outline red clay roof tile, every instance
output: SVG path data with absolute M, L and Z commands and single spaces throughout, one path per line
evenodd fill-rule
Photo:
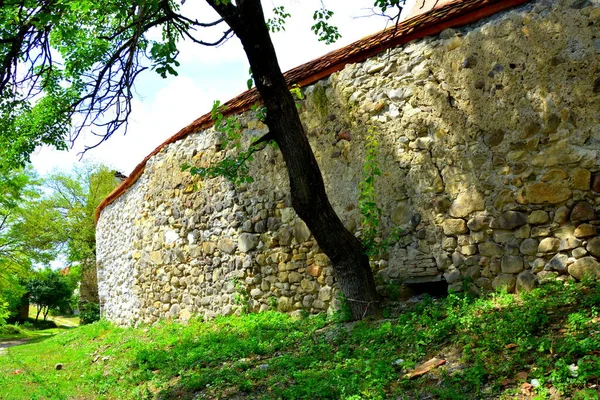
M 424 37 L 438 34 L 445 29 L 462 26 L 507 9 L 529 2 L 529 0 L 455 0 L 404 21 L 393 27 L 372 35 L 290 70 L 284 74 L 289 85 L 307 86 L 334 73 L 343 69 L 346 64 L 361 62 L 387 49 Z M 168 139 L 147 156 L 132 172 L 126 180 L 110 194 L 96 209 L 96 222 L 104 208 L 113 202 L 135 183 L 143 172 L 147 161 L 162 150 L 166 146 L 179 140 L 190 134 L 209 128 L 212 124 L 210 112 L 197 119 Z M 227 110 L 226 114 L 236 114 L 249 110 L 252 105 L 260 101 L 258 94 L 254 88 L 237 96 L 224 104 Z

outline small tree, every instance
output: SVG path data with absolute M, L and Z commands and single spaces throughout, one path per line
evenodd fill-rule
M 98 303 L 96 271 L 96 245 L 94 213 L 97 206 L 120 182 L 115 176 L 115 172 L 107 167 L 102 165 L 87 164 L 69 173 L 60 173 L 52 175 L 46 180 L 45 185 L 52 193 L 46 200 L 47 206 L 57 210 L 61 216 L 61 236 L 63 240 L 62 252 L 69 263 L 77 268 L 71 270 L 79 269 L 79 277 L 81 281 L 80 293 L 82 302 Z
M 50 310 L 60 308 L 68 305 L 69 300 L 73 293 L 73 288 L 71 288 L 66 278 L 58 272 L 50 269 L 46 269 L 36 273 L 34 277 L 27 281 L 26 285 L 30 298 L 31 303 L 36 304 L 38 308 L 36 315 L 36 322 L 42 313 L 45 321 Z
M 29 277 L 33 265 L 49 263 L 56 255 L 57 238 L 56 231 L 58 216 L 54 211 L 49 209 L 43 210 L 38 207 L 38 202 L 42 195 L 39 189 L 40 182 L 31 169 L 21 171 L 9 170 L 0 168 L 0 303 L 7 303 L 11 318 L 24 318 L 26 305 L 21 297 L 26 293 L 21 281 Z
M 21 217 L 12 224 L 9 231 L 12 237 L 19 237 L 18 243 L 27 244 L 27 256 L 35 264 L 47 264 L 61 254 L 71 266 L 69 280 L 85 280 L 81 288 L 82 300 L 98 303 L 95 261 L 95 233 L 94 212 L 100 201 L 110 193 L 119 183 L 111 169 L 101 165 L 86 164 L 69 173 L 63 172 L 53 174 L 38 184 L 43 190 L 43 196 L 25 202 L 22 206 L 24 210 Z M 2 231 L 0 225 L 0 262 L 2 254 Z M 44 260 L 39 257 L 32 259 L 36 254 L 43 254 L 48 257 Z

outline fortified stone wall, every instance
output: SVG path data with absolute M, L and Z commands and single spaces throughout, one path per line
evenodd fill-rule
M 361 64 L 347 65 L 343 70 L 305 89 L 300 113 L 321 169 L 334 207 L 350 230 L 360 235 L 361 221 L 357 203 L 368 134 L 377 138 L 382 175 L 376 182 L 385 233 L 401 226 L 401 236 L 373 266 L 381 285 L 444 280 L 455 290 L 487 291 L 504 286 L 510 291 L 526 289 L 551 276 L 563 279 L 581 279 L 585 272 L 600 277 L 600 216 L 600 33 L 600 1 L 540 0 L 455 31 L 451 30 L 383 52 Z M 251 164 L 252 183 L 236 187 L 222 179 L 203 180 L 180 171 L 183 163 L 205 167 L 222 156 L 211 128 L 171 144 L 150 159 L 137 183 L 100 213 L 97 236 L 99 288 L 104 317 L 122 324 L 155 321 L 160 318 L 188 319 L 194 313 L 209 315 L 229 314 L 245 308 L 254 311 L 273 309 L 288 312 L 322 312 L 335 305 L 336 285 L 331 266 L 306 227 L 291 208 L 285 167 L 278 150 L 268 147 Z M 267 133 L 263 124 L 250 111 L 239 116 L 246 141 Z

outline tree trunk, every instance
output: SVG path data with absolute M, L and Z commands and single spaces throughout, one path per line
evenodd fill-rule
M 286 164 L 289 176 L 292 205 L 299 216 L 307 225 L 321 248 L 332 262 L 338 286 L 343 293 L 353 319 L 359 319 L 376 312 L 380 309 L 380 298 L 376 290 L 372 272 L 361 242 L 350 232 L 346 229 L 329 202 L 320 170 L 302 126 L 295 103 L 280 69 L 272 42 L 265 22 L 262 8 L 259 0 L 239 0 L 236 5 L 217 5 L 211 0 L 207 0 L 230 26 L 242 43 L 249 61 L 254 79 L 267 111 L 266 123 L 273 138 L 279 146 Z

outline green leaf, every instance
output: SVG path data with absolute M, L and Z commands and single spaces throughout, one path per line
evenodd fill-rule
M 273 8 L 274 17 L 267 19 L 266 24 L 269 30 L 273 33 L 279 32 L 281 31 L 285 31 L 285 23 L 286 19 L 292 16 L 284 10 L 286 9 L 282 6 L 278 6 Z
M 327 44 L 331 44 L 337 41 L 341 36 L 336 26 L 332 25 L 328 22 L 334 15 L 333 11 L 322 8 L 315 11 L 313 15 L 313 19 L 317 22 L 311 26 L 311 30 L 317 35 L 319 41 L 323 41 Z

